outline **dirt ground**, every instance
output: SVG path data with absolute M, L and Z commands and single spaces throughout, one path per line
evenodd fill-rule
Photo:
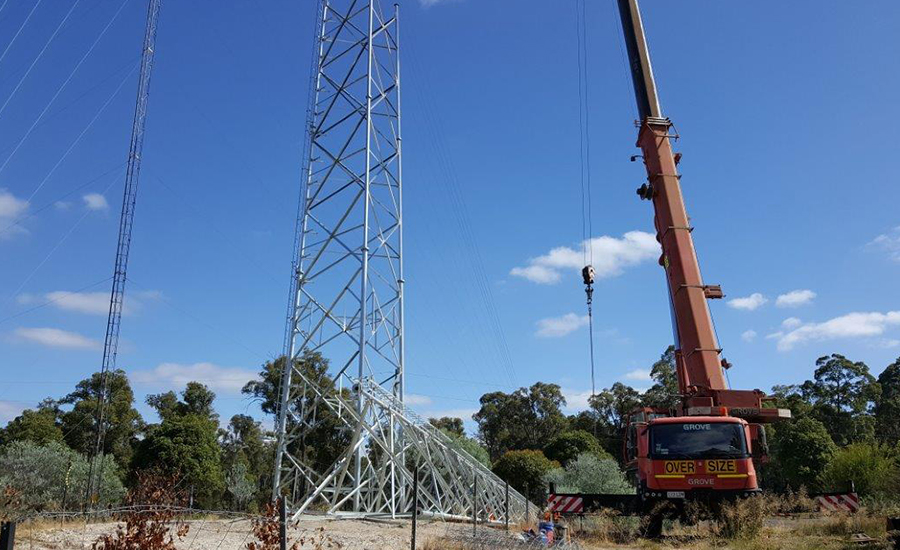
M 301 521 L 288 532 L 292 541 L 305 540 L 304 548 L 339 548 L 343 550 L 377 550 L 410 549 L 410 521 L 368 521 L 345 519 L 309 519 Z M 19 526 L 16 535 L 16 550 L 62 550 L 89 549 L 101 534 L 115 532 L 116 523 L 54 525 L 44 523 L 39 525 L 24 524 Z M 186 537 L 176 545 L 178 549 L 195 550 L 231 550 L 246 549 L 247 543 L 255 540 L 252 535 L 250 522 L 246 520 L 235 521 L 217 519 L 189 521 L 190 528 Z M 472 533 L 472 525 L 420 520 L 418 524 L 417 546 L 424 546 L 429 540 L 436 541 Z

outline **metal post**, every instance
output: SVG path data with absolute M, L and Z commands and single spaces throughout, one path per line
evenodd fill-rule
M 16 524 L 15 522 L 5 522 L 0 525 L 0 550 L 14 550 Z
M 472 508 L 473 530 L 473 538 L 477 536 L 477 473 L 473 478 L 473 493 Z
M 412 520 L 411 543 L 411 550 L 416 550 L 417 519 L 418 513 L 418 479 L 419 475 L 418 466 L 416 466 L 413 471 L 413 499 Z
M 525 521 L 527 525 L 530 521 L 530 501 L 527 493 L 526 492 L 525 509 Z
M 287 532 L 286 509 L 286 502 L 285 498 L 278 498 L 279 516 L 279 544 L 280 550 L 287 550 Z
M 509 484 L 507 480 L 505 483 L 505 501 L 504 505 L 505 511 L 504 510 L 505 522 L 505 529 L 509 532 Z

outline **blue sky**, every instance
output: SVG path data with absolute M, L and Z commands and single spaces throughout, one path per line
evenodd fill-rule
M 734 388 L 764 388 L 810 378 L 816 357 L 836 351 L 867 363 L 876 374 L 900 354 L 900 192 L 893 164 L 900 151 L 889 116 L 898 108 L 900 4 L 889 0 L 862 2 L 738 2 L 644 0 L 642 6 L 665 114 L 678 125 L 684 191 L 706 283 L 723 285 L 727 298 L 711 304 Z M 408 389 L 413 407 L 425 414 L 471 415 L 481 394 L 546 381 L 562 385 L 574 410 L 583 404 L 591 386 L 581 263 L 579 122 L 574 2 L 523 0 L 402 1 Z M 221 416 L 259 410 L 237 391 L 262 363 L 280 353 L 299 170 L 314 11 L 311 1 L 204 2 L 167 2 L 162 6 L 119 363 L 131 375 L 138 398 L 198 379 L 214 388 Z M 145 10 L 142 0 L 80 0 L 48 46 L 72 3 L 11 0 L 0 11 L 0 374 L 0 422 L 47 396 L 60 397 L 100 365 L 106 310 Z M 666 295 L 653 244 L 651 207 L 633 193 L 644 177 L 639 163 L 632 164 L 635 108 L 623 60 L 614 1 L 602 0 L 587 5 L 587 51 L 595 257 L 601 278 L 594 293 L 598 388 L 620 381 L 647 388 L 647 369 L 671 341 Z M 506 342 L 489 337 L 498 319 Z M 474 239 L 464 239 L 460 224 L 469 224 Z M 487 280 L 490 300 L 478 289 Z

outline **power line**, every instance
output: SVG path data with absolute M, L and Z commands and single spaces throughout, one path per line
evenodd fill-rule
M 96 46 L 117 18 L 126 4 L 128 0 L 124 0 L 118 9 L 91 45 L 87 51 L 78 62 L 65 80 L 55 93 L 26 133 L 17 144 L 13 151 L 0 167 L 0 174 L 5 169 L 10 161 L 19 149 L 29 137 L 34 129 L 61 93 L 66 87 L 82 65 L 94 50 Z M 28 198 L 29 202 L 33 197 L 37 190 Z M 76 0 L 76 4 L 81 0 Z M 67 16 L 71 13 L 71 9 Z M 3 109 L 0 109 L 1 114 Z
M 81 0 L 76 0 L 49 38 L 31 64 L 12 91 L 2 106 L 0 106 L 0 117 L 18 91 L 33 69 L 42 57 L 61 29 Z M 3 54 L 5 56 L 7 49 Z M 40 0 L 36 4 L 40 4 Z M 21 26 L 19 30 L 21 31 Z
M 118 165 L 96 177 L 86 182 L 48 202 L 36 209 L 15 219 L 8 225 L 4 228 L 0 230 L 0 235 L 10 230 L 17 225 L 21 226 L 21 222 L 34 217 L 41 212 L 94 183 L 101 180 L 105 177 L 123 167 L 125 163 L 119 163 Z
M 12 46 L 15 42 L 37 8 L 41 4 L 42 0 L 37 0 L 37 1 L 9 43 L 0 56 L 0 64 L 6 56 Z M 3 4 L 0 8 L 0 13 L 2 10 L 7 5 L 5 0 Z
M 56 298 L 48 300 L 40 304 L 19 312 L 0 319 L 0 324 L 22 316 L 62 300 L 65 296 L 60 296 Z M 106 282 L 111 280 L 111 276 L 98 281 L 75 290 L 74 293 L 78 293 L 83 292 Z

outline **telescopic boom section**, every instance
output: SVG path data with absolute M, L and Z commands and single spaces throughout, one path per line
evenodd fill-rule
M 660 263 L 665 268 L 673 316 L 679 385 L 683 395 L 711 395 L 727 388 L 723 374 L 723 366 L 707 299 L 721 297 L 720 288 L 707 286 L 703 284 L 686 211 L 676 167 L 677 161 L 672 149 L 672 123 L 661 112 L 637 0 L 618 0 L 639 114 L 641 118 L 638 145 L 642 150 L 649 181 L 637 191 L 641 198 L 651 200 L 654 207 L 657 238 L 663 248 Z

